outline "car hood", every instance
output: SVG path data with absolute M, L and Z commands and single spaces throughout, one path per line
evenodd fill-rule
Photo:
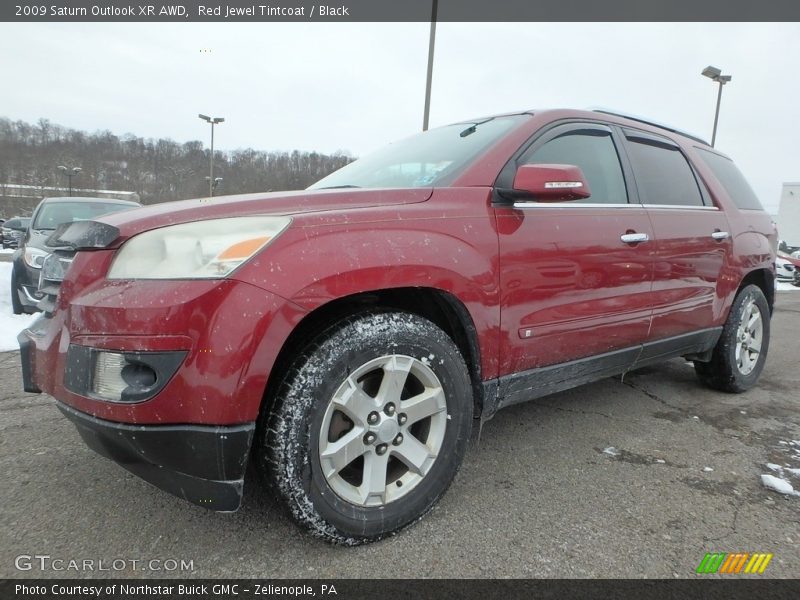
M 784 260 L 798 268 L 800 268 L 800 259 L 789 256 L 783 255 L 778 255 L 776 261 L 780 259 Z
M 46 246 L 45 242 L 53 232 L 53 230 L 35 230 L 31 229 L 28 239 L 25 243 L 25 246 L 49 251 L 53 249 Z
M 321 212 L 346 211 L 376 207 L 424 202 L 432 196 L 433 188 L 389 189 L 349 189 L 307 190 L 292 192 L 278 192 L 216 197 L 162 203 L 103 216 L 96 220 L 116 227 L 121 233 L 114 246 L 135 234 L 148 230 L 171 225 L 210 219 L 241 216 L 274 215 L 292 216 Z

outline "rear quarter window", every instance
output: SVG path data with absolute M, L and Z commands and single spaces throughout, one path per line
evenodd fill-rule
M 734 203 L 739 209 L 764 210 L 756 195 L 742 174 L 733 162 L 728 158 L 700 147 L 696 147 L 698 154 L 703 161 L 711 170 Z

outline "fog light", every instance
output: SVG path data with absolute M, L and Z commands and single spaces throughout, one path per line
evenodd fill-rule
M 105 399 L 117 401 L 121 400 L 122 393 L 129 385 L 122 376 L 123 370 L 126 367 L 127 363 L 123 354 L 107 352 L 97 352 L 96 355 L 94 369 L 94 376 L 92 382 L 92 392 L 96 395 Z
M 157 374 L 150 366 L 139 363 L 131 363 L 124 366 L 121 373 L 122 379 L 130 386 L 137 389 L 143 389 L 152 387 L 156 382 L 157 378 Z

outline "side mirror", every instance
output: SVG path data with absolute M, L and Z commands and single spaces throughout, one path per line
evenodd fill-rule
M 522 165 L 518 167 L 513 183 L 513 190 L 509 190 L 511 198 L 515 200 L 529 199 L 539 202 L 555 202 L 576 200 L 589 198 L 591 194 L 587 181 L 581 169 L 575 165 L 552 164 L 535 164 L 531 165 Z

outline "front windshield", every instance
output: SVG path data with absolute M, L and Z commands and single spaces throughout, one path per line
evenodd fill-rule
M 53 230 L 63 223 L 93 219 L 109 213 L 135 208 L 131 205 L 100 202 L 54 202 L 45 204 L 38 213 L 32 230 Z
M 394 143 L 351 163 L 312 185 L 307 189 L 322 189 L 356 187 L 361 188 L 388 188 L 427 187 L 441 185 L 455 177 L 478 155 L 519 123 L 524 115 L 502 116 L 481 121 L 461 123 L 433 129 Z

